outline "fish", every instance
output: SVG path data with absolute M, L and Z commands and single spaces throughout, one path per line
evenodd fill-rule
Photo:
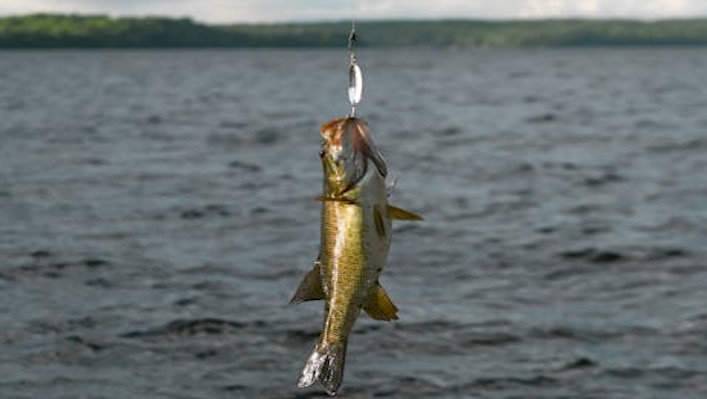
M 321 215 L 321 239 L 319 253 L 312 269 L 305 275 L 290 303 L 298 303 L 313 300 L 324 300 L 325 312 L 321 335 L 303 369 L 297 385 L 301 388 L 308 387 L 319 381 L 330 396 L 336 395 L 343 378 L 348 337 L 362 309 L 373 319 L 389 321 L 398 319 L 397 308 L 379 282 L 379 277 L 386 263 L 392 235 L 392 220 L 423 220 L 418 214 L 388 204 L 389 191 L 386 186 L 387 165 L 375 145 L 367 123 L 363 119 L 352 117 L 333 119 L 323 124 L 320 130 L 323 139 L 320 154 L 323 170 L 323 193 L 316 199 L 322 202 Z

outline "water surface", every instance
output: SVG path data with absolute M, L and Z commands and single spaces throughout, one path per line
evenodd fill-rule
M 367 80 L 361 108 L 398 182 L 392 202 L 425 215 L 425 223 L 396 223 L 392 249 L 381 281 L 400 310 L 401 320 L 387 324 L 361 317 L 351 338 L 342 395 L 348 398 L 704 398 L 707 394 L 707 263 L 707 91 L 707 53 L 700 49 L 545 49 L 468 51 L 416 50 L 368 50 L 358 55 Z M 318 248 L 319 204 L 311 199 L 321 190 L 318 125 L 347 112 L 345 50 L 343 51 L 70 51 L 0 52 L 0 288 L 0 393 L 7 398 L 323 398 L 321 389 L 297 390 L 294 384 L 320 330 L 322 304 L 286 305 L 301 278 L 310 267 Z

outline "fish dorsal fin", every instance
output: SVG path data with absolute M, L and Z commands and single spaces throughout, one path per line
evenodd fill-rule
M 420 215 L 388 204 L 389 213 L 392 219 L 396 220 L 419 221 L 424 219 Z
M 305 301 L 325 299 L 325 295 L 323 290 L 320 271 L 321 269 L 319 261 L 316 261 L 312 270 L 307 273 L 298 288 L 290 303 L 297 304 Z
M 392 302 L 383 288 L 380 284 L 376 284 L 372 289 L 363 308 L 370 317 L 377 320 L 386 320 L 386 321 L 398 319 L 397 314 L 397 307 Z

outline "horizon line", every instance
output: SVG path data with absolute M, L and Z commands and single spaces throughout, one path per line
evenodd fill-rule
M 571 16 L 523 17 L 509 17 L 503 18 L 442 16 L 425 18 L 421 17 L 372 17 L 355 19 L 356 23 L 395 22 L 486 22 L 494 23 L 515 22 L 577 21 L 625 21 L 649 23 L 665 21 L 690 21 L 707 19 L 707 14 L 694 16 L 637 17 L 613 16 Z M 186 19 L 200 24 L 213 26 L 224 25 L 279 25 L 302 24 L 350 24 L 352 20 L 347 18 L 329 19 L 276 20 L 219 22 L 210 22 L 186 15 L 181 16 L 158 14 L 126 14 L 104 13 L 60 12 L 32 12 L 26 13 L 0 14 L 0 19 L 43 15 L 52 16 L 106 17 L 113 19 L 130 18 L 155 18 L 177 20 Z

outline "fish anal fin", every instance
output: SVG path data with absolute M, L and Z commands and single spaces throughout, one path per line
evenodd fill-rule
M 363 308 L 370 317 L 377 320 L 386 320 L 386 321 L 398 319 L 397 314 L 397 307 L 392 302 L 383 288 L 380 284 L 376 284 L 371 291 Z
M 390 205 L 388 206 L 389 213 L 392 219 L 398 220 L 419 221 L 424 219 L 421 216 L 413 212 L 409 211 Z
M 318 260 L 314 265 L 313 269 L 306 274 L 290 302 L 291 303 L 295 304 L 311 300 L 318 300 L 325 299 L 325 294 L 323 290 L 321 279 L 320 264 Z

